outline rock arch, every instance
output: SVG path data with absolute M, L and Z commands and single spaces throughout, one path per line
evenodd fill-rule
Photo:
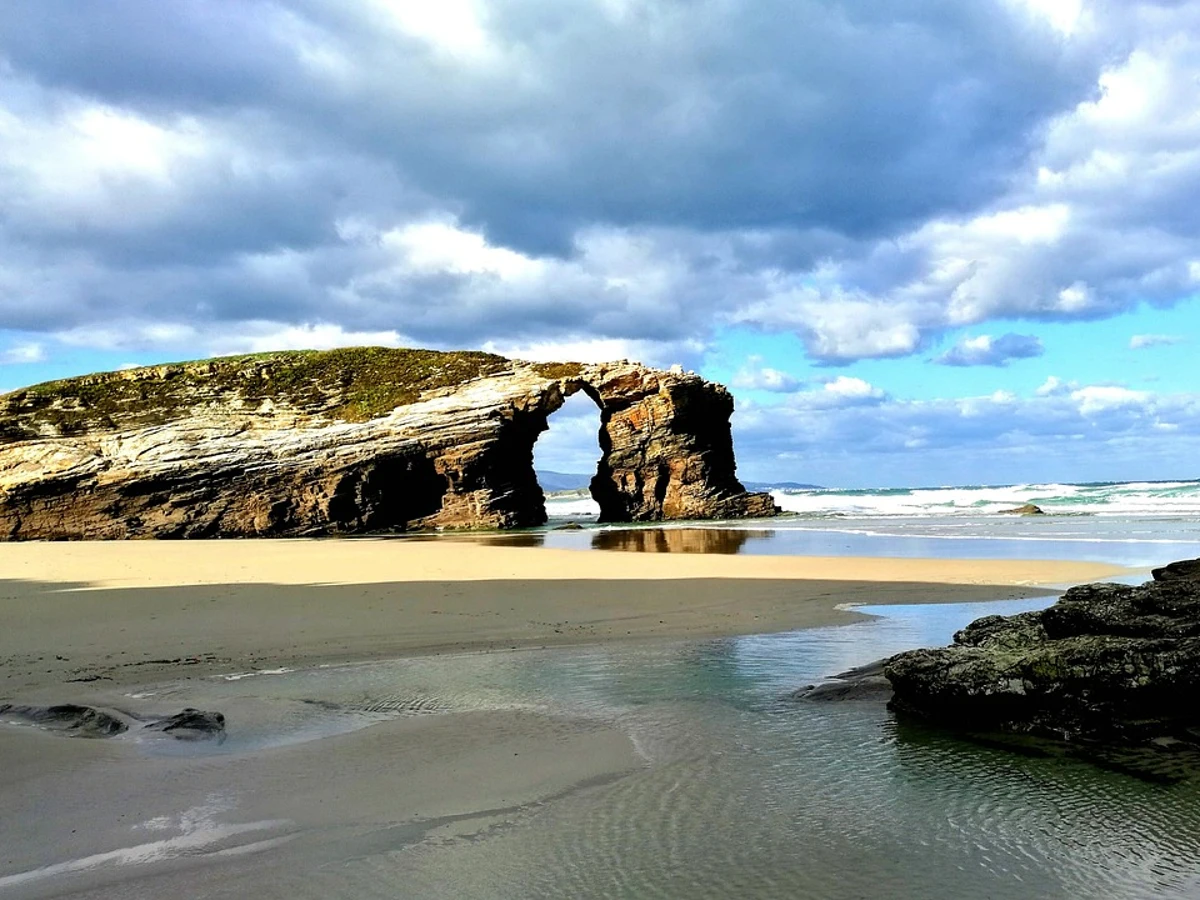
M 533 445 L 567 397 L 583 391 L 600 408 L 600 462 L 589 486 L 603 522 L 640 522 L 679 519 L 711 519 L 771 516 L 778 512 L 769 493 L 748 493 L 737 479 L 730 424 L 734 400 L 724 387 L 683 371 L 665 371 L 625 362 L 576 367 L 568 374 L 552 378 L 511 407 L 493 443 L 462 454 L 458 447 L 442 461 L 439 470 L 446 473 L 451 484 L 442 509 L 420 524 L 438 527 L 527 527 L 546 522 L 544 498 L 533 469 Z M 542 367 L 540 372 L 556 372 L 558 367 Z
M 238 358 L 91 376 L 0 397 L 0 479 L 0 539 L 281 536 L 409 530 L 415 528 L 508 528 L 545 523 L 545 500 L 533 468 L 533 445 L 565 398 L 582 390 L 601 408 L 600 461 L 590 486 L 604 522 L 768 516 L 778 512 L 769 494 L 748 493 L 737 479 L 729 420 L 734 404 L 726 388 L 679 370 L 663 371 L 631 363 L 538 365 L 476 355 L 473 373 L 449 379 L 445 368 L 462 356 L 375 348 L 366 369 L 362 351 L 343 362 L 320 354 L 274 359 Z M 419 354 L 424 378 L 442 381 L 366 415 L 353 413 L 372 397 L 381 360 L 414 365 L 404 354 Z M 294 377 L 300 364 L 334 373 L 315 386 Z M 161 399 L 174 378 L 187 381 L 167 402 Z

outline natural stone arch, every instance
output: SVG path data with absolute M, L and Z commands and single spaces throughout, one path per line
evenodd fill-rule
M 591 494 L 600 507 L 600 520 L 613 522 L 716 518 L 772 515 L 777 511 L 769 494 L 748 494 L 736 477 L 730 422 L 734 400 L 724 387 L 681 372 L 665 372 L 631 364 L 587 366 L 576 379 L 563 380 L 564 396 L 581 390 L 595 401 L 601 412 L 600 444 L 601 458 L 591 484 Z
M 278 536 L 406 530 L 415 528 L 524 527 L 546 521 L 544 498 L 533 468 L 533 445 L 565 397 L 583 390 L 600 407 L 600 463 L 590 486 L 605 522 L 769 516 L 777 512 L 769 494 L 748 494 L 736 478 L 729 419 L 734 407 L 729 392 L 690 373 L 657 370 L 626 362 L 599 365 L 519 363 L 492 356 L 367 348 L 353 351 L 233 358 L 91 376 L 40 386 L 0 398 L 0 474 L 0 536 L 15 539 Z M 408 373 L 393 383 L 378 375 L 385 363 Z

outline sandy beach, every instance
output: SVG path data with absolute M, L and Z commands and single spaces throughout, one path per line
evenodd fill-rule
M 846 604 L 947 602 L 1030 596 L 1056 585 L 1095 580 L 1124 572 L 1119 567 L 1075 562 L 745 556 L 598 552 L 495 546 L 473 539 L 23 543 L 0 544 L 0 619 L 9 626 L 0 630 L 0 697 L 57 687 L 72 680 L 101 678 L 132 685 L 185 665 L 196 674 L 441 652 L 547 646 L 654 637 L 702 637 L 767 632 L 854 621 Z
M 0 728 L 0 895 L 15 897 L 359 897 L 404 886 L 404 896 L 497 896 L 489 862 L 458 862 L 552 823 L 553 818 L 628 795 L 636 805 L 674 792 L 673 753 L 706 765 L 685 740 L 678 752 L 665 745 L 658 720 L 513 700 L 539 679 L 543 656 L 507 651 L 572 645 L 603 656 L 598 673 L 611 678 L 606 648 L 658 646 L 650 638 L 697 638 L 760 633 L 855 621 L 847 603 L 931 603 L 1024 597 L 1048 592 L 1046 586 L 1100 578 L 1123 570 L 1085 563 L 781 557 L 579 551 L 497 546 L 476 539 L 400 540 L 330 540 L 0 544 L 0 704 L 84 704 L 134 717 L 174 713 L 186 705 L 223 711 L 229 723 L 229 743 L 193 745 L 129 733 L 109 740 L 74 739 L 15 724 Z M 558 895 L 554 861 L 512 867 L 509 880 L 547 877 L 546 895 Z M 688 667 L 689 643 L 669 644 L 663 664 Z M 612 837 L 596 836 L 581 845 L 586 857 Z M 629 821 L 653 821 L 653 814 L 638 811 Z

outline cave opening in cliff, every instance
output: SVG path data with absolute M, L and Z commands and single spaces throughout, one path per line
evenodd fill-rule
M 589 485 L 598 468 L 602 453 L 599 438 L 601 425 L 600 410 L 597 402 L 581 389 L 567 398 L 561 408 L 548 417 L 548 428 L 534 444 L 534 466 L 538 481 L 546 497 L 546 511 L 550 521 L 596 521 L 599 516 L 599 506 L 591 495 Z

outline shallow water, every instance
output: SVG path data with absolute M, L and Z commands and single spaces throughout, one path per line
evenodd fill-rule
M 559 530 L 552 522 L 551 527 L 468 538 L 509 546 L 545 547 L 558 549 L 768 555 L 886 557 L 956 559 L 1065 560 L 1106 563 L 1142 569 L 1200 555 L 1200 521 L 1188 524 L 1190 529 L 1181 532 L 1156 522 L 1140 531 L 1132 526 L 1106 522 L 1065 526 L 1048 520 L 1040 532 L 1037 525 L 1023 524 L 999 530 L 990 522 L 956 521 L 952 526 L 931 521 L 843 521 L 835 527 L 823 521 L 778 519 L 751 524 L 727 523 L 708 525 L 690 523 L 664 527 L 628 526 L 594 526 L 573 530 Z M 433 538 L 407 537 L 401 539 L 461 539 L 453 535 Z
M 1000 487 L 864 490 L 777 490 L 772 493 L 785 514 L 775 519 L 721 523 L 718 529 L 690 522 L 666 528 L 594 526 L 598 508 L 588 497 L 552 495 L 546 500 L 551 527 L 508 536 L 506 540 L 561 548 L 786 555 L 1024 559 L 1063 559 L 1101 562 L 1143 568 L 1200 555 L 1200 485 L 1200 481 L 1093 485 L 1048 484 Z M 1013 516 L 1000 513 L 1029 502 L 1039 504 L 1048 514 L 1041 516 Z M 554 528 L 574 520 L 588 525 L 581 531 L 559 531 Z
M 1072 760 L 1025 758 L 898 723 L 879 703 L 802 703 L 786 696 L 800 686 L 908 647 L 945 643 L 956 629 L 979 615 L 1037 608 L 1045 600 L 870 608 L 881 617 L 849 626 L 701 642 L 659 642 L 586 648 L 430 657 L 159 686 L 155 694 L 124 698 L 127 704 L 186 703 L 225 711 L 231 736 L 222 747 L 192 746 L 185 752 L 246 753 L 311 740 L 397 716 L 446 715 L 468 710 L 533 710 L 568 718 L 603 720 L 628 734 L 646 764 L 631 773 L 566 794 L 471 838 L 421 841 L 382 853 L 351 843 L 339 850 L 337 864 L 300 881 L 290 895 L 454 897 L 607 897 L 1032 898 L 1194 898 L 1200 895 L 1200 792 L 1195 785 L 1156 786 Z

